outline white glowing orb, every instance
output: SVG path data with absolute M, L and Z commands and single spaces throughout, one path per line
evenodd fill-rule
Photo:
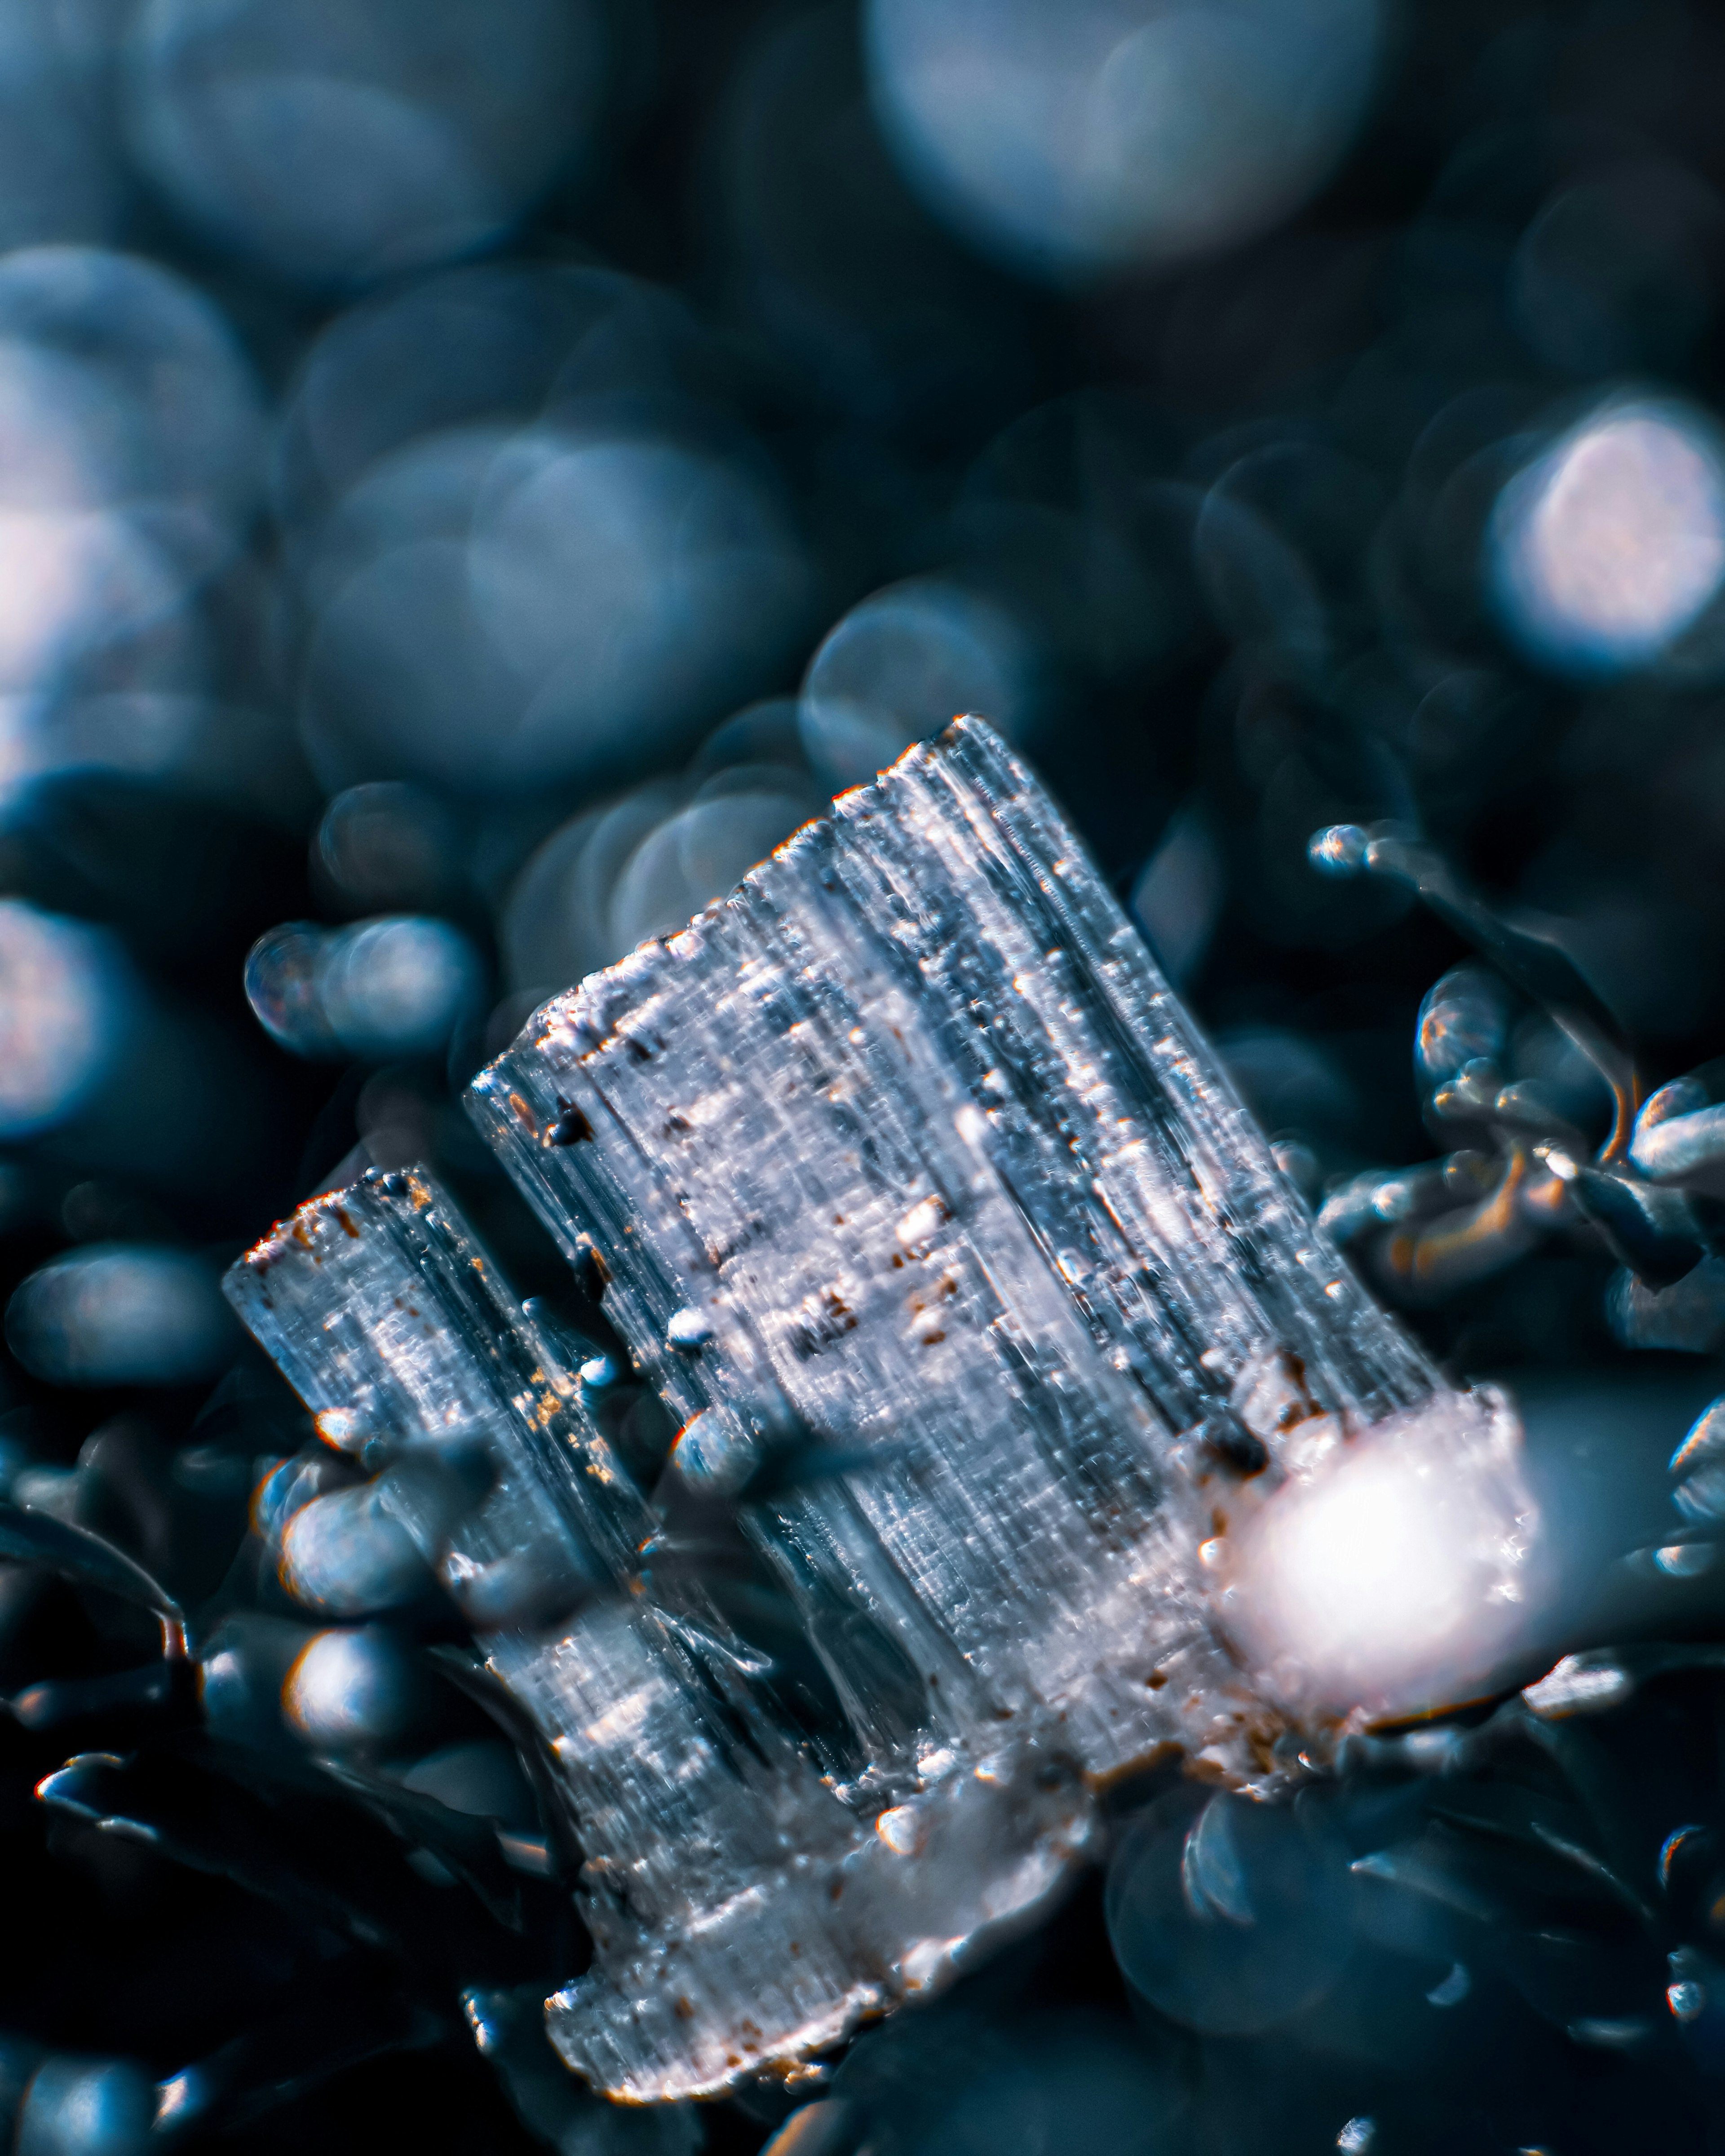
M 1710 425 L 1700 416 L 1675 405 L 1617 405 L 1589 418 L 1505 486 L 1493 512 L 1490 536 L 1491 575 L 1498 606 L 1513 634 L 1537 657 L 1569 670 L 1600 672 L 1630 670 L 1656 659 L 1697 622 L 1725 584 L 1725 454 Z
M 1340 160 L 1366 110 L 1376 80 L 1386 12 L 1379 0 L 868 0 L 863 25 L 871 100 L 892 154 L 935 211 L 973 243 L 1033 273 L 1063 281 L 1138 263 L 1168 263 L 1214 253 L 1272 227 L 1309 198 Z
M 861 601 L 834 626 L 814 654 L 803 682 L 798 723 L 803 751 L 821 783 L 836 791 L 870 782 L 915 741 L 934 735 L 963 711 L 983 711 L 1009 741 L 1023 740 L 1034 711 L 1036 656 L 1028 640 L 1004 608 L 939 578 L 917 578 L 879 591 Z
M 168 1246 L 116 1243 L 90 1245 L 52 1260 L 23 1281 L 6 1309 L 7 1343 L 27 1368 L 55 1385 L 100 1387 L 122 1383 L 175 1385 L 206 1380 L 232 1352 L 231 1322 L 210 1269 L 193 1252 Z
M 0 336 L 0 689 L 23 690 L 41 686 L 54 667 L 103 639 L 161 616 L 180 595 L 164 564 L 140 530 L 105 497 L 123 484 L 102 451 L 124 425 L 102 412 L 97 388 L 59 359 Z
M 1488 1680 L 1526 1628 L 1526 1586 L 1534 1512 L 1518 1473 L 1519 1426 L 1504 1403 L 1486 1393 L 1407 1411 L 1337 1446 L 1308 1476 L 1286 1483 L 1230 1539 L 1225 1606 L 1230 1629 L 1283 1701 L 1302 1708 L 1381 1715 L 1417 1712 L 1468 1698 Z
M 320 1631 L 305 1645 L 290 1670 L 282 1690 L 282 1707 L 288 1724 L 320 1748 L 338 1750 L 357 1744 L 385 1744 L 398 1741 L 412 1725 L 420 1703 L 417 1670 L 397 1638 L 384 1628 L 367 1627 Z
M 480 993 L 483 969 L 470 940 L 450 924 L 432 917 L 401 915 L 358 923 L 331 937 L 317 981 L 325 1016 L 336 1040 L 355 1054 L 376 1055 L 429 1053 L 440 1046 Z
M 103 932 L 14 900 L 0 900 L 0 1138 L 23 1138 L 64 1120 L 85 1100 L 111 1059 L 121 1014 L 121 961 Z

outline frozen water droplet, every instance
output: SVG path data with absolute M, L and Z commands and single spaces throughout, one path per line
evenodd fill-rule
M 375 1433 L 370 1422 L 360 1411 L 350 1407 L 335 1407 L 320 1412 L 313 1418 L 319 1436 L 337 1451 L 359 1453 Z
M 1671 1460 L 1670 1471 L 1675 1475 L 1685 1475 L 1715 1461 L 1725 1465 L 1725 1399 L 1712 1402 L 1696 1420 Z
M 1480 965 L 1466 964 L 1453 968 L 1435 983 L 1422 1001 L 1416 1029 L 1416 1054 L 1422 1071 L 1432 1081 L 1452 1077 L 1471 1064 L 1495 1061 L 1504 1050 L 1513 1009 L 1506 984 L 1494 973 Z
M 881 1841 L 896 1855 L 908 1856 L 916 1853 L 921 1843 L 922 1831 L 920 1821 L 914 1808 L 905 1804 L 883 1811 L 875 1820 L 875 1830 Z
M 1688 1823 L 1672 1830 L 1666 1836 L 1661 1847 L 1656 1865 L 1657 1876 L 1661 1888 L 1667 1888 L 1670 1884 L 1672 1869 L 1682 1845 L 1689 1837 L 1705 1834 L 1706 1829 L 1697 1823 Z
M 694 1419 L 680 1435 L 671 1451 L 671 1462 L 687 1483 L 716 1495 L 733 1492 L 746 1482 L 757 1461 L 757 1449 L 747 1438 L 730 1427 L 718 1413 L 709 1409 Z
M 1317 2003 L 1332 1986 L 1351 1952 L 1355 1889 L 1344 1844 L 1322 1816 L 1224 1794 L 1206 1800 L 1226 1820 L 1191 1819 L 1194 1794 L 1182 1790 L 1161 1801 L 1125 1836 L 1111 1866 L 1106 1893 L 1107 1927 L 1123 1972 L 1132 1986 L 1167 2016 L 1208 2035 L 1246 2034 L 1272 2027 Z

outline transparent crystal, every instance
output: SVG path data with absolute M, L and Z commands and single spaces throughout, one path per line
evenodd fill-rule
M 696 2094 L 809 2056 L 875 2011 L 941 1982 L 1058 1892 L 1092 1839 L 1096 1789 L 1172 1744 L 1214 1777 L 1267 1789 L 1341 1722 L 1460 1695 L 1498 1656 L 1529 1534 L 1512 1416 L 1491 1396 L 1456 1393 L 1364 1292 L 1304 1209 L 1104 883 L 1038 785 L 980 721 L 963 721 L 799 834 L 719 906 L 547 1006 L 472 1089 L 474 1114 L 567 1255 L 604 1281 L 606 1309 L 680 1426 L 653 1505 L 629 1491 L 553 1348 L 506 1301 L 445 1204 L 421 1177 L 381 1178 L 311 1206 L 236 1270 L 235 1301 L 310 1404 L 428 1446 L 483 1428 L 498 1460 L 498 1484 L 445 1567 L 497 1567 L 557 1522 L 590 1587 L 570 1622 L 481 1627 L 488 1656 L 554 1757 L 580 1837 L 593 1967 L 549 2005 L 553 2041 L 597 2087 L 637 2099 Z M 732 1625 L 677 1546 L 701 1520 L 740 1529 L 826 1686 L 829 1712 L 793 1712 L 774 1656 Z M 1384 1603 L 1390 1644 L 1356 1659 L 1349 1608 L 1330 1593 L 1362 1543 L 1377 1548 L 1353 1589 Z M 1420 1541 L 1435 1489 L 1436 1558 Z

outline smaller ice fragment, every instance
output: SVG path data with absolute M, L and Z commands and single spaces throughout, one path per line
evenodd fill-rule
M 883 2006 L 947 1978 L 965 1951 L 1040 1907 L 1066 1878 L 1091 1829 L 1092 1802 L 1071 1769 L 1031 1751 L 989 1776 L 901 1774 L 904 1830 L 875 1830 L 892 1799 L 886 1777 L 839 1791 L 765 1681 L 771 1666 L 732 1632 L 695 1576 L 649 1566 L 655 1517 L 616 1460 L 547 1332 L 513 1303 L 448 1199 L 423 1173 L 373 1172 L 352 1188 L 311 1201 L 228 1273 L 229 1299 L 316 1414 L 343 1414 L 390 1462 L 382 1481 L 480 1445 L 490 1455 L 491 1488 L 435 1545 L 440 1576 L 482 1636 L 492 1670 L 533 1722 L 584 1857 L 578 1898 L 595 1945 L 593 1968 L 552 2003 L 552 2030 L 566 2056 L 599 2088 L 640 2101 L 711 2092 L 762 2066 L 824 2047 Z M 318 1742 L 337 1747 L 409 1705 L 366 1632 L 334 1632 L 310 1642 L 288 1681 L 287 1707 Z M 495 1593 L 498 1577 L 539 1588 L 540 1601 Z M 292 1522 L 331 1500 L 314 1496 Z

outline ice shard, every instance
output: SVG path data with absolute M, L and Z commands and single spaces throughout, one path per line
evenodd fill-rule
M 870 2014 L 935 1984 L 1048 1901 L 1085 1849 L 1100 1785 L 1174 1746 L 1201 1772 L 1263 1790 L 1302 1773 L 1337 1725 L 1465 1694 L 1503 1654 L 1531 1532 L 1512 1414 L 1495 1395 L 1456 1391 L 1368 1296 L 1304 1209 L 1121 909 L 1045 793 L 983 724 L 967 719 L 835 805 L 692 924 L 548 1004 L 471 1091 L 475 1116 L 567 1254 L 604 1284 L 605 1307 L 680 1427 L 652 1502 L 624 1490 L 572 1377 L 494 1285 L 444 1204 L 422 1178 L 381 1178 L 313 1204 L 236 1270 L 235 1301 L 309 1403 L 427 1445 L 483 1424 L 499 1461 L 490 1540 L 449 1560 L 483 1572 L 557 1522 L 578 1553 L 587 1599 L 563 1624 L 482 1627 L 489 1657 L 554 1756 L 581 1841 L 593 1968 L 549 2004 L 553 2040 L 596 2087 L 637 2100 L 700 2093 L 809 2056 Z M 655 1522 L 704 1512 L 739 1526 L 829 1683 L 829 1718 L 790 1715 L 768 1657 L 720 1614 L 694 1568 L 660 1561 Z
M 957 1776 L 915 1812 L 891 1810 L 904 1775 L 870 1776 L 861 1793 L 834 1785 L 765 1685 L 761 1656 L 736 1635 L 687 1568 L 652 1562 L 655 1517 L 614 1456 L 554 1339 L 510 1301 L 467 1227 L 429 1177 L 410 1171 L 379 1174 L 307 1204 L 230 1271 L 226 1286 L 238 1312 L 313 1410 L 330 1441 L 399 1465 L 482 1445 L 492 1470 L 490 1491 L 444 1540 L 442 1578 L 477 1627 L 493 1671 L 536 1727 L 583 1860 L 580 1896 L 597 1971 L 560 2003 L 554 2026 L 567 2057 L 600 2089 L 639 2101 L 701 2094 L 820 2049 L 909 1991 L 937 1983 L 996 1926 L 1033 1908 L 1060 1885 L 1091 1827 L 1088 1796 L 1070 1763 L 1015 1748 L 994 1748 L 981 1774 Z M 568 1613 L 562 1624 L 536 1622 L 548 1604 Z

